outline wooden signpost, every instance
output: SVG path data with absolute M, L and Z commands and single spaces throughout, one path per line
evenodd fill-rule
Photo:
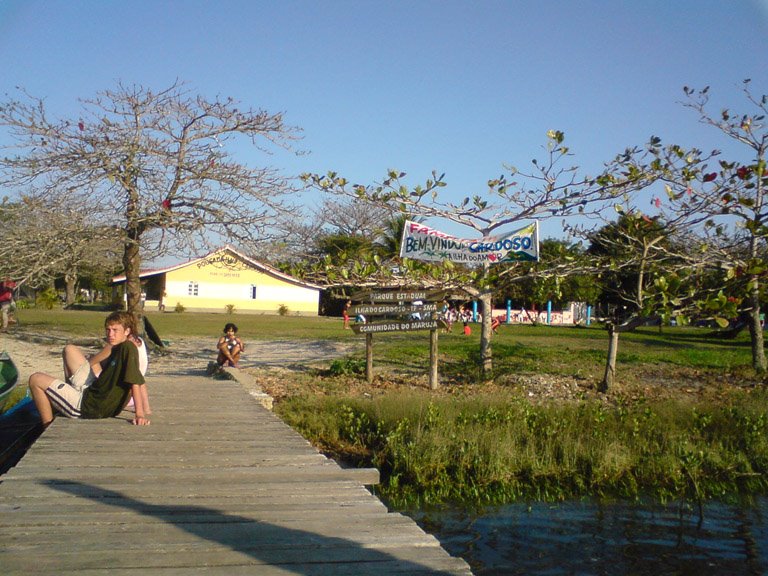
M 390 332 L 398 332 L 420 330 L 436 330 L 445 326 L 445 324 L 437 320 L 416 320 L 414 321 L 391 321 L 368 324 L 369 323 L 352 325 L 353 332 L 360 334 L 368 334 Z
M 439 305 L 432 300 L 442 298 L 445 292 L 409 291 L 380 291 L 354 294 L 352 299 L 367 301 L 371 303 L 353 305 L 350 309 L 350 314 L 372 317 L 379 316 L 391 316 L 402 317 L 369 323 L 357 323 L 352 325 L 352 330 L 357 334 L 366 334 L 366 376 L 369 383 L 373 381 L 373 337 L 374 333 L 404 332 L 422 330 L 430 330 L 430 365 L 429 384 L 431 389 L 437 389 L 439 385 L 438 374 L 438 330 L 447 326 L 442 320 L 434 318 L 423 318 L 423 314 L 436 314 Z M 424 302 L 420 304 L 413 304 L 413 302 Z
M 376 315 L 402 315 L 426 312 L 437 312 L 437 303 L 428 303 L 421 306 L 409 305 L 411 306 L 392 304 L 367 304 L 353 305 L 350 309 L 350 314 Z

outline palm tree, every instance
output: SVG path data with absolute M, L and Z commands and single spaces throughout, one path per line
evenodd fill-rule
M 399 258 L 400 250 L 400 246 L 406 221 L 423 222 L 424 218 L 408 214 L 403 212 L 399 212 L 392 215 L 384 224 L 383 230 L 380 237 L 376 243 L 378 248 L 377 252 L 382 258 L 391 259 Z

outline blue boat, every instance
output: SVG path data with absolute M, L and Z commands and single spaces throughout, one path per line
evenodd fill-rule
M 17 463 L 43 431 L 39 414 L 32 399 L 27 397 L 21 400 L 0 416 L 0 477 Z

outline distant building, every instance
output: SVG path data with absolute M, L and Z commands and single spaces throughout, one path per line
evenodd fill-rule
M 171 312 L 180 304 L 187 311 L 210 312 L 226 312 L 228 306 L 232 305 L 236 313 L 256 313 L 277 314 L 281 306 L 285 306 L 289 314 L 318 315 L 321 287 L 301 281 L 244 255 L 228 245 L 203 257 L 166 268 L 142 271 L 140 275 L 142 286 L 142 298 L 146 310 L 161 309 Z M 125 274 L 111 279 L 115 289 L 126 282 Z

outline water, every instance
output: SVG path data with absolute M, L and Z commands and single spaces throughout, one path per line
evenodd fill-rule
M 40 416 L 31 398 L 26 398 L 5 412 L 0 415 L 0 475 L 4 474 L 17 463 L 26 452 L 29 447 L 39 436 L 43 429 L 40 423 Z
M 593 502 L 570 502 L 555 504 L 516 504 L 473 511 L 454 509 L 407 511 L 424 529 L 435 535 L 452 555 L 460 556 L 468 562 L 476 575 L 654 575 L 720 575 L 727 576 L 768 574 L 768 498 L 762 497 L 751 504 L 731 505 L 715 502 L 704 503 L 702 516 L 697 506 Z

